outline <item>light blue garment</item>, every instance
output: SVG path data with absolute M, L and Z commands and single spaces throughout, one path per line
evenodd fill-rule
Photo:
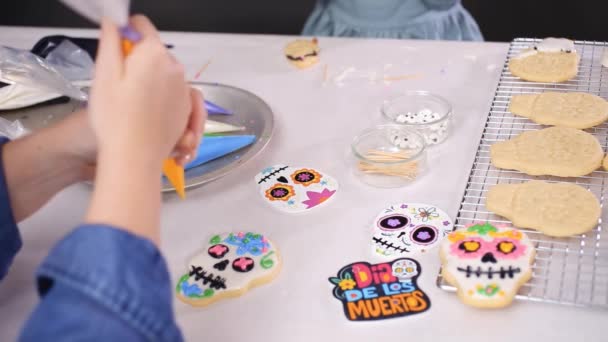
M 483 37 L 474 19 L 462 5 L 459 0 L 318 0 L 304 27 L 302 34 L 309 36 L 332 36 L 382 38 L 407 39 L 464 40 L 482 41 Z

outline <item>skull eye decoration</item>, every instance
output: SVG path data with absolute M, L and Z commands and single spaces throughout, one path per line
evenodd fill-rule
M 248 232 L 217 235 L 211 238 L 204 252 L 194 257 L 189 264 L 188 271 L 180 278 L 176 287 L 177 295 L 179 299 L 194 306 L 205 306 L 219 299 L 236 295 L 246 292 L 250 287 L 256 285 L 262 278 L 265 283 L 277 275 L 280 268 L 280 260 L 278 252 L 273 243 L 264 236 L 260 234 Z
M 398 204 L 388 208 L 378 215 L 374 222 L 372 245 L 374 251 L 378 254 L 385 256 L 404 256 L 412 253 L 423 252 L 433 247 L 445 236 L 452 230 L 452 223 L 448 216 L 441 210 L 433 206 L 422 204 Z
M 291 178 L 295 184 L 302 185 L 306 187 L 320 182 L 322 177 L 318 172 L 312 169 L 301 169 L 294 172 L 291 176 Z
M 480 307 L 502 307 L 511 303 L 520 286 L 531 278 L 531 266 L 535 253 L 533 244 L 525 234 L 511 227 L 497 227 L 486 223 L 473 225 L 450 233 L 442 243 L 441 252 L 443 267 L 443 273 L 445 280 L 457 288 L 460 298 L 469 305 Z
M 293 187 L 289 185 L 285 184 L 278 183 L 265 191 L 265 197 L 271 201 L 287 201 L 295 195 Z
M 277 165 L 265 169 L 255 177 L 260 193 L 266 202 L 275 208 L 288 213 L 296 213 L 305 211 L 309 209 L 323 205 L 335 194 L 338 189 L 338 184 L 336 180 L 330 176 L 317 170 L 310 168 L 298 168 L 282 165 Z

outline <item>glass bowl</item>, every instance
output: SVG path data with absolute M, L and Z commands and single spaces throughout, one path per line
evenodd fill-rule
M 391 124 L 386 124 L 367 129 L 356 136 L 351 145 L 352 153 L 352 168 L 355 175 L 365 183 L 376 187 L 391 188 L 404 186 L 419 178 L 424 173 L 426 166 L 426 143 L 424 137 L 415 131 L 401 125 Z
M 385 100 L 381 108 L 382 114 L 389 122 L 413 129 L 420 133 L 425 139 L 427 145 L 434 145 L 442 142 L 448 137 L 452 112 L 452 107 L 448 101 L 441 97 L 426 91 L 411 91 L 397 95 Z

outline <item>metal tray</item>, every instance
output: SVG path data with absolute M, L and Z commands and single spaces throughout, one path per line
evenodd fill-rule
M 255 95 L 245 90 L 227 85 L 193 82 L 192 84 L 202 89 L 207 99 L 222 106 L 234 112 L 234 115 L 210 115 L 210 119 L 235 125 L 241 125 L 246 127 L 245 131 L 232 133 L 236 135 L 251 134 L 256 136 L 255 142 L 247 147 L 192 169 L 186 171 L 186 188 L 193 188 L 215 180 L 233 171 L 240 165 L 251 159 L 262 151 L 271 139 L 274 126 L 274 118 L 271 108 L 261 99 Z M 0 111 L 0 116 L 10 120 L 20 120 L 26 128 L 34 131 L 57 121 L 82 107 L 82 103 L 75 101 L 60 103 L 56 103 L 38 105 L 23 109 L 7 111 Z M 170 192 L 175 190 L 163 178 L 163 192 Z
M 608 99 L 608 69 L 601 66 L 601 57 L 604 49 L 608 47 L 607 42 L 576 41 L 575 46 L 581 57 L 578 75 L 572 80 L 562 83 L 536 83 L 524 81 L 512 75 L 508 68 L 509 59 L 540 40 L 519 38 L 514 40 L 511 44 L 479 145 L 456 220 L 455 229 L 480 221 L 487 221 L 497 224 L 511 224 L 505 219 L 490 212 L 485 207 L 487 191 L 494 185 L 500 183 L 519 183 L 533 179 L 575 183 L 591 191 L 599 200 L 603 208 L 608 195 L 608 172 L 596 171 L 584 177 L 568 178 L 530 176 L 517 171 L 497 169 L 490 164 L 490 146 L 496 142 L 510 139 L 525 131 L 545 128 L 523 117 L 518 117 L 509 112 L 508 108 L 512 95 L 539 93 L 546 91 L 570 91 L 587 92 Z M 608 309 L 608 233 L 603 223 L 608 219 L 608 213 L 604 210 L 596 228 L 585 234 L 564 238 L 553 238 L 533 230 L 523 229 L 535 244 L 537 254 L 534 262 L 532 279 L 518 290 L 517 299 L 601 309 Z M 605 150 L 608 144 L 608 122 L 585 131 L 595 135 Z M 439 287 L 448 291 L 456 290 L 441 277 L 441 270 L 436 282 Z

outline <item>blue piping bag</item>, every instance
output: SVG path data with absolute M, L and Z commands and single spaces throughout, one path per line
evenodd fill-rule
M 241 135 L 239 136 L 212 136 L 204 137 L 198 149 L 198 153 L 197 157 L 185 166 L 186 170 L 193 168 L 215 159 L 219 158 L 249 145 L 255 141 L 256 137 L 255 135 Z

